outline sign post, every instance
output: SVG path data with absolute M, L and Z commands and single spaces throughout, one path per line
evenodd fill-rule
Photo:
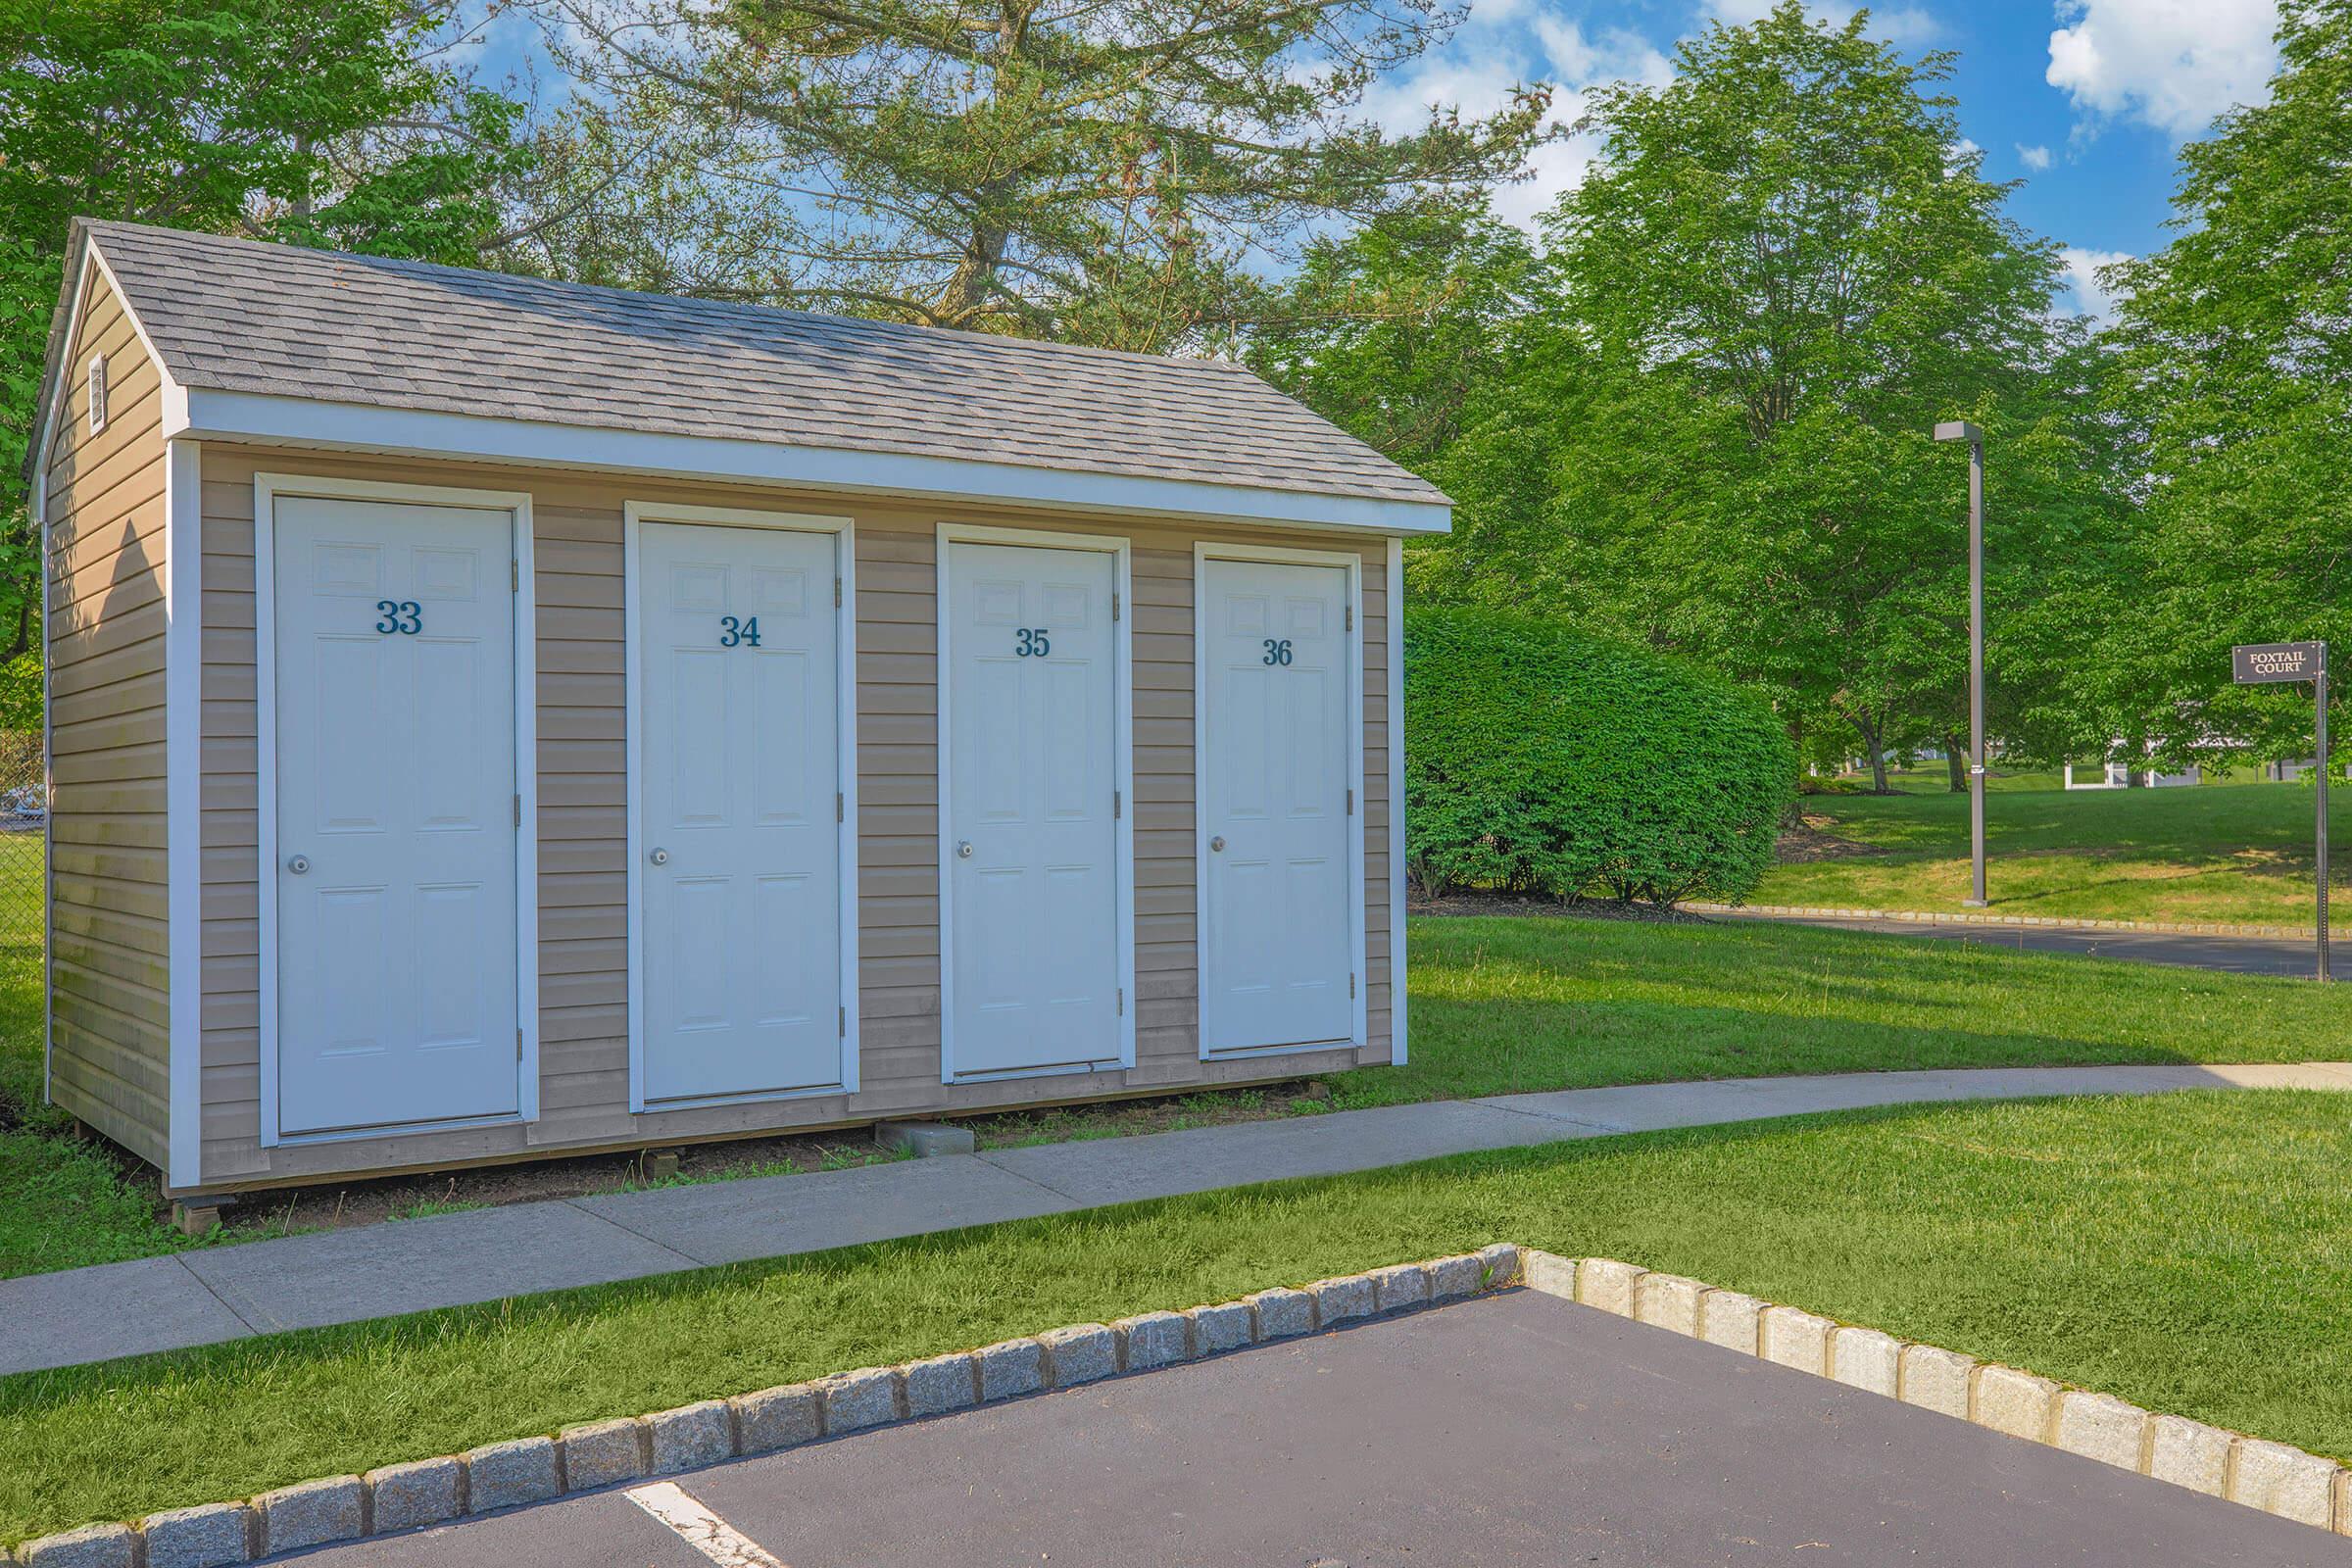
M 2329 878 L 2328 818 L 2329 757 L 2327 648 L 2325 641 L 2240 646 L 2233 648 L 2234 681 L 2240 685 L 2312 681 L 2315 694 L 2316 723 L 2317 976 L 2322 982 L 2330 980 L 2328 910 Z

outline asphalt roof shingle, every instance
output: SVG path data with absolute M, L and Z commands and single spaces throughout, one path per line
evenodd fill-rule
M 718 437 L 1443 506 L 1443 493 L 1233 363 L 1144 355 L 593 286 L 113 222 L 90 222 L 90 233 L 174 379 L 192 387 L 634 431 Z

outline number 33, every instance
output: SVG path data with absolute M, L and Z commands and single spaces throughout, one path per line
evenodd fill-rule
M 377 602 L 376 607 L 381 616 L 374 628 L 379 634 L 388 635 L 398 634 L 415 635 L 420 632 L 421 626 L 420 607 L 416 601 L 399 602 L 386 600 Z

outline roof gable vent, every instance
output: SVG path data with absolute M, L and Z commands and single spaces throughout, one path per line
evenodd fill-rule
M 106 355 L 100 353 L 91 355 L 88 366 L 88 389 L 89 428 L 92 435 L 102 431 L 107 421 L 108 372 Z

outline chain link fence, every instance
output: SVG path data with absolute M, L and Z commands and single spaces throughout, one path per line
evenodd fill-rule
M 0 963 L 13 968 L 22 949 L 28 950 L 37 963 L 43 937 L 44 828 L 46 812 L 43 738 L 39 731 L 0 730 Z

